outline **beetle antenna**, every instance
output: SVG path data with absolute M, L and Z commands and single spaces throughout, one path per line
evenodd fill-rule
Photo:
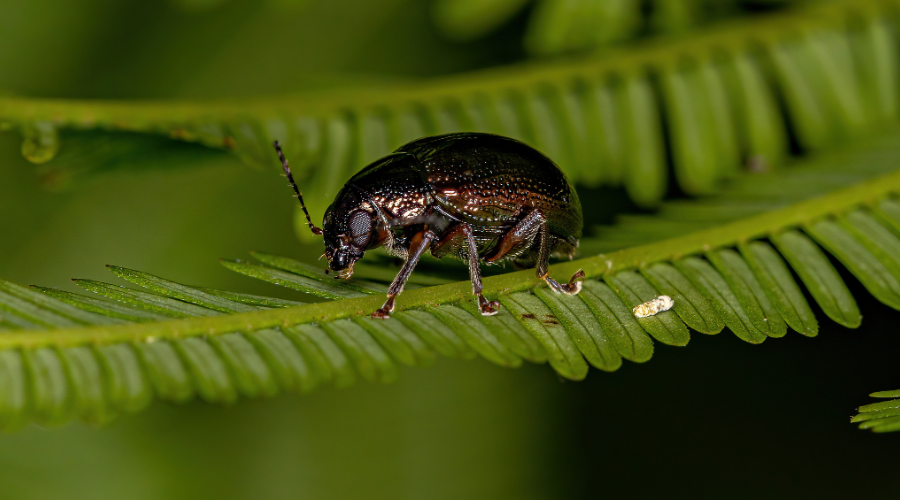
M 282 163 L 282 166 L 287 178 L 296 194 L 308 222 L 308 224 L 313 234 L 320 235 L 323 233 L 322 229 L 317 227 L 312 223 L 310 215 L 304 203 L 301 192 L 299 190 L 297 185 L 294 180 L 286 159 L 281 149 L 278 141 L 277 140 L 272 143 Z

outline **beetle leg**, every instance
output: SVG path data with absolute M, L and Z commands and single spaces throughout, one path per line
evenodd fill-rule
M 473 293 L 477 296 L 480 310 L 482 315 L 489 316 L 499 313 L 500 305 L 499 301 L 489 301 L 482 295 L 483 287 L 480 272 L 480 263 L 475 239 L 470 225 L 462 222 L 461 228 L 466 238 L 468 248 L 467 252 L 468 256 L 470 275 L 473 289 Z
M 456 223 L 445 230 L 434 243 L 431 250 L 432 255 L 438 258 L 442 258 L 447 255 L 462 256 L 462 244 L 467 246 L 466 239 L 466 234 L 464 230 L 464 223 Z
M 539 210 L 533 210 L 504 235 L 493 255 L 485 259 L 487 262 L 491 263 L 504 257 L 515 248 L 523 243 L 529 246 L 534 239 L 537 233 L 545 222 L 543 215 Z
M 549 277 L 548 269 L 551 246 L 549 235 L 549 229 L 545 220 L 540 227 L 538 236 L 539 244 L 539 254 L 536 272 L 537 277 L 546 281 L 551 288 L 557 292 L 572 295 L 579 293 L 582 288 L 582 281 L 585 276 L 582 270 L 576 271 L 567 284 L 561 284 L 555 280 Z
M 390 317 L 390 313 L 394 310 L 394 305 L 395 297 L 402 292 L 404 286 L 421 256 L 430 246 L 432 241 L 435 239 L 435 234 L 429 230 L 423 230 L 413 236 L 411 240 L 407 259 L 400 271 L 395 278 L 389 288 L 387 294 L 387 299 L 381 308 L 371 315 L 375 318 L 386 319 Z

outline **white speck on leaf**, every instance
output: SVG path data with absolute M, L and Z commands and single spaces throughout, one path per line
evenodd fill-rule
M 652 300 L 638 305 L 633 308 L 634 315 L 638 318 L 643 318 L 656 315 L 662 312 L 670 310 L 674 305 L 674 301 L 669 295 L 661 295 Z

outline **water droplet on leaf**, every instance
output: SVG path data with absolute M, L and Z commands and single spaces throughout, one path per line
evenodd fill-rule
M 59 139 L 56 127 L 49 121 L 38 121 L 22 126 L 22 132 L 24 137 L 21 150 L 24 157 L 29 161 L 36 164 L 42 164 L 54 158 L 59 148 Z

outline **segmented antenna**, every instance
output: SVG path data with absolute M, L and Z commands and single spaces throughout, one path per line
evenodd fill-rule
M 315 226 L 312 222 L 308 211 L 303 201 L 302 195 L 297 186 L 293 178 L 286 159 L 277 140 L 272 143 L 282 163 L 283 169 L 291 185 L 296 193 L 302 209 L 307 219 L 310 228 L 313 234 L 320 235 L 323 233 L 322 229 Z

